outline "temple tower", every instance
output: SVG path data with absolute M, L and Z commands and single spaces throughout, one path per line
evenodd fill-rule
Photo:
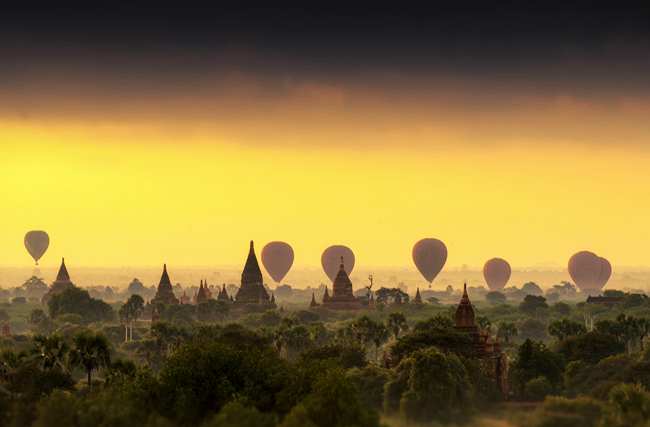
M 67 288 L 74 286 L 70 279 L 67 269 L 65 265 L 65 261 L 63 257 L 61 266 L 56 278 L 51 287 L 46 294 L 42 297 L 42 305 L 46 305 L 47 303 L 52 297 L 55 294 L 63 292 Z
M 356 298 L 353 293 L 352 284 L 344 268 L 344 261 L 342 256 L 341 261 L 340 268 L 334 281 L 332 295 L 330 296 L 327 289 L 325 291 L 322 302 L 322 306 L 334 311 L 360 311 L 364 309 L 363 305 L 360 299 Z
M 262 304 L 273 309 L 277 308 L 275 302 L 270 301 L 270 297 L 266 289 L 263 284 L 263 277 L 254 250 L 254 242 L 251 240 L 250 245 L 249 254 L 242 274 L 241 285 L 235 297 L 235 310 L 240 310 L 247 304 Z
M 166 269 L 166 264 L 164 264 L 164 268 L 158 287 L 156 294 L 151 301 L 152 305 L 155 305 L 155 303 L 160 302 L 167 304 L 178 304 L 179 300 L 175 297 L 170 279 Z

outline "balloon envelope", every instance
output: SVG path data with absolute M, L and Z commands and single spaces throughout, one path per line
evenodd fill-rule
M 611 264 L 604 258 L 600 257 L 601 265 L 601 271 L 598 280 L 597 280 L 595 289 L 600 290 L 605 286 L 611 276 L 612 270 Z
M 486 262 L 483 268 L 483 274 L 490 290 L 494 291 L 503 289 L 507 283 L 511 275 L 511 268 L 508 262 L 499 258 L 493 258 Z
M 443 242 L 439 240 L 431 238 L 427 238 L 419 241 L 414 245 L 412 252 L 413 261 L 420 272 L 429 283 L 431 283 L 443 268 L 447 258 L 447 249 Z
M 335 245 L 327 248 L 323 253 L 321 258 L 321 262 L 323 269 L 332 282 L 334 281 L 339 270 L 340 269 L 341 257 L 343 257 L 344 263 L 344 268 L 349 277 L 355 265 L 355 256 L 351 249 L 342 245 Z
M 34 259 L 38 266 L 38 261 L 45 253 L 49 246 L 49 237 L 47 233 L 43 231 L 30 231 L 25 235 L 24 242 L 26 248 L 29 253 Z
M 570 259 L 568 265 L 568 270 L 572 279 L 581 290 L 588 289 L 597 289 L 597 283 L 601 274 L 602 266 L 600 258 L 594 253 L 586 251 L 582 251 L 573 255 Z
M 294 252 L 290 245 L 284 242 L 277 241 L 271 242 L 264 246 L 261 255 L 262 262 L 266 270 L 276 283 L 280 283 L 281 281 L 289 271 L 294 261 Z

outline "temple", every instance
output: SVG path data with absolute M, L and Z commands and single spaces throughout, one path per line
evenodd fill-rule
M 505 353 L 501 349 L 501 345 L 498 335 L 495 338 L 494 343 L 491 339 L 489 329 L 485 332 L 479 330 L 475 323 L 475 314 L 467 293 L 467 287 L 465 282 L 463 294 L 455 315 L 454 331 L 461 333 L 468 334 L 472 340 L 472 348 L 469 349 L 469 354 L 472 359 L 491 359 L 493 363 L 494 376 L 497 387 L 501 390 L 504 395 L 507 394 L 507 380 L 506 376 L 507 368 L 507 359 Z
M 230 299 L 227 293 L 225 283 L 224 283 L 219 293 L 218 292 L 217 300 L 223 300 L 227 302 L 230 302 Z
M 157 291 L 154 297 L 151 301 L 152 306 L 153 305 L 158 302 L 161 302 L 167 304 L 177 304 L 180 302 L 176 297 L 173 292 L 171 282 L 166 269 L 166 265 L 165 263 L 161 278 L 158 287 Z
M 6 315 L 5 314 L 4 324 L 2 330 L 2 336 L 10 336 L 11 334 L 11 332 L 10 327 L 8 323 L 8 319 Z
M 207 285 L 205 288 L 204 285 L 203 280 L 201 280 L 200 285 L 200 287 L 198 291 L 196 302 L 196 304 L 199 304 L 208 300 L 209 299 L 207 291 Z
M 353 293 L 352 284 L 344 268 L 344 264 L 343 257 L 341 257 L 341 262 L 339 271 L 333 283 L 333 289 L 332 294 L 330 297 L 327 287 L 323 296 L 322 305 L 323 307 L 333 311 L 360 311 L 364 309 L 364 307 L 360 299 L 356 298 Z
M 419 288 L 418 286 L 416 293 L 413 303 L 414 304 L 422 304 L 423 302 L 420 293 Z
M 266 289 L 263 284 L 263 278 L 254 250 L 254 244 L 251 240 L 249 254 L 243 272 L 242 271 L 241 285 L 235 297 L 234 306 L 234 311 L 238 311 L 243 310 L 244 306 L 248 304 L 260 304 L 265 306 L 269 309 L 276 309 L 276 303 L 272 301 Z
M 61 266 L 56 278 L 48 292 L 43 295 L 42 300 L 42 305 L 46 305 L 49 300 L 51 299 L 54 294 L 60 293 L 67 288 L 74 286 L 70 279 L 65 263 L 64 259 L 63 257 Z

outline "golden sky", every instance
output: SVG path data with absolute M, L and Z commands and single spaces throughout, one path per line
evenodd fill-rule
M 648 149 L 650 104 L 643 98 L 609 96 L 602 98 L 510 91 L 499 96 L 475 82 L 449 79 L 407 81 L 395 90 L 376 90 L 377 85 L 282 79 L 275 83 L 275 93 L 251 76 L 234 73 L 219 82 L 194 83 L 189 91 L 169 91 L 141 97 L 113 94 L 110 87 L 77 85 L 72 95 L 64 89 L 24 94 L 7 92 L 0 108 L 0 265 L 28 265 L 32 262 L 23 245 L 24 233 L 37 228 L 48 232 L 52 243 L 41 264 L 58 264 L 63 255 L 69 265 L 233 265 L 243 263 L 251 238 L 259 250 L 269 241 L 284 240 L 294 247 L 295 264 L 319 265 L 321 252 L 331 244 L 345 244 L 354 250 L 358 265 L 411 265 L 411 248 L 420 238 L 436 237 L 448 245 L 448 266 L 479 266 L 492 257 L 506 258 L 514 268 L 552 260 L 564 264 L 576 251 L 589 250 L 610 260 L 614 266 L 648 265 L 650 234 L 650 153 Z M 384 81 L 401 82 L 405 77 L 385 75 Z

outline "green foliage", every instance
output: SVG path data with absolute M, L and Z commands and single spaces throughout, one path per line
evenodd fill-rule
M 617 304 L 617 307 L 623 310 L 628 310 L 632 308 L 640 306 L 648 303 L 649 299 L 647 295 L 635 293 L 631 293 L 624 296 L 622 300 Z
M 588 365 L 583 367 L 568 377 L 565 386 L 565 396 L 572 398 L 582 396 L 588 396 L 602 398 L 606 398 L 608 393 L 612 386 L 623 380 L 623 372 L 634 362 L 626 356 L 614 356 L 602 360 L 596 365 Z
M 404 303 L 408 303 L 410 298 L 407 293 L 398 288 L 387 288 L 383 287 L 375 292 L 376 298 L 376 302 L 379 303 L 388 305 L 394 303 L 396 297 L 399 295 Z
M 525 397 L 529 399 L 538 401 L 542 401 L 549 395 L 553 392 L 553 388 L 547 378 L 543 376 L 529 380 L 525 385 L 525 389 L 524 393 Z
M 548 397 L 545 406 L 536 412 L 533 422 L 533 427 L 596 427 L 604 414 L 605 408 L 603 404 L 593 399 L 584 397 L 576 399 L 568 399 L 561 397 Z
M 508 380 L 514 392 L 521 396 L 525 394 L 525 385 L 531 380 L 542 376 L 546 378 L 554 390 L 558 391 L 563 381 L 563 377 L 565 366 L 564 361 L 561 355 L 550 350 L 541 342 L 535 342 L 528 339 L 519 346 L 516 359 L 509 364 L 508 371 Z
M 449 315 L 439 313 L 427 319 L 418 321 L 413 328 L 413 332 L 420 332 L 428 330 L 432 328 L 444 328 L 451 329 L 454 324 L 454 319 Z
M 312 311 L 306 310 L 299 310 L 295 315 L 303 325 L 308 325 L 312 322 L 315 322 L 320 320 L 320 316 L 316 313 Z
M 538 308 L 548 309 L 548 305 L 545 298 L 541 296 L 531 295 L 526 295 L 523 300 L 518 307 L 519 311 L 529 316 L 535 316 Z
M 320 347 L 312 347 L 300 353 L 297 358 L 296 363 L 300 361 L 321 361 L 329 359 L 334 359 L 339 365 L 345 369 L 356 368 L 364 368 L 368 363 L 366 359 L 366 347 L 360 344 L 353 344 L 344 345 L 340 344 L 333 344 Z
M 369 413 L 363 410 L 359 401 L 355 385 L 346 375 L 342 369 L 334 369 L 319 377 L 314 384 L 312 392 L 304 399 L 303 404 L 311 420 L 319 427 L 346 426 L 357 426 L 362 427 L 379 426 L 379 415 L 374 411 Z
M 554 304 L 549 308 L 549 309 L 552 314 L 556 314 L 563 317 L 567 317 L 570 316 L 571 312 L 571 307 L 569 304 L 562 302 L 558 302 Z
M 390 374 L 388 369 L 382 368 L 376 365 L 369 365 L 364 368 L 356 368 L 352 369 L 348 372 L 348 376 L 356 386 L 358 394 L 361 404 L 364 409 L 371 409 L 381 410 L 383 405 L 384 388 L 389 379 Z
M 32 338 L 33 345 L 31 352 L 33 358 L 43 370 L 52 369 L 56 367 L 65 370 L 68 357 L 71 349 L 68 343 L 60 335 L 54 334 L 47 336 L 46 335 L 37 333 Z
M 564 319 L 560 320 L 556 320 L 547 325 L 547 333 L 551 336 L 558 338 L 559 341 L 562 341 L 566 338 L 572 337 L 577 335 L 582 334 L 587 332 L 585 325 L 581 323 L 568 319 Z
M 48 290 L 48 286 L 43 279 L 36 276 L 33 276 L 30 278 L 19 287 L 24 290 L 26 297 L 31 298 L 35 297 L 40 299 Z
M 435 328 L 431 328 L 425 331 L 408 334 L 400 338 L 396 344 L 391 347 L 391 354 L 396 355 L 400 355 L 400 358 L 409 356 L 419 350 L 423 350 L 431 347 L 435 347 L 441 350 L 454 352 L 465 355 L 472 344 L 471 338 L 466 334 L 447 329 Z
M 411 357 L 412 361 L 408 383 L 408 388 L 401 398 L 400 407 L 403 414 L 407 419 L 417 421 L 427 421 L 436 420 L 447 422 L 459 415 L 459 410 L 462 404 L 466 412 L 472 405 L 467 403 L 466 392 L 470 387 L 465 369 L 455 356 L 447 356 L 434 349 L 414 352 Z M 458 363 L 452 363 L 453 359 Z
M 59 324 L 63 324 L 68 323 L 72 325 L 78 326 L 82 326 L 82 327 L 86 325 L 85 322 L 84 318 L 80 315 L 75 313 L 65 313 L 67 314 L 60 315 L 57 317 L 57 321 Z
M 88 384 L 90 386 L 92 372 L 101 368 L 110 366 L 112 352 L 110 343 L 107 337 L 102 332 L 98 332 L 87 329 L 83 329 L 75 333 L 72 338 L 73 348 L 70 354 L 70 365 L 82 369 L 86 372 Z
M 497 332 L 500 339 L 507 347 L 510 343 L 510 339 L 517 337 L 518 331 L 514 322 L 501 321 L 497 325 L 498 332 Z
M 169 409 L 169 414 L 178 420 L 195 421 L 202 419 L 208 414 L 217 412 L 232 399 L 233 394 L 238 394 L 248 399 L 249 403 L 264 412 L 273 410 L 276 403 L 276 395 L 283 389 L 288 373 L 288 366 L 270 346 L 262 351 L 256 348 L 237 349 L 217 342 L 203 342 L 201 343 L 184 345 L 168 358 L 160 373 L 161 386 L 172 395 L 173 407 Z
M 202 427 L 274 427 L 276 424 L 276 418 L 274 414 L 262 413 L 255 407 L 245 405 L 247 399 L 239 399 L 226 404 L 212 420 L 202 424 Z
M 535 341 L 544 340 L 548 339 L 547 331 L 547 327 L 545 323 L 537 319 L 527 318 L 520 323 L 518 327 L 518 332 L 519 336 L 531 339 Z
M 114 318 L 114 313 L 112 307 L 107 303 L 98 299 L 91 298 L 88 291 L 75 287 L 71 287 L 58 294 L 54 294 L 47 304 L 51 318 L 56 320 L 58 316 L 61 316 L 70 313 L 79 315 L 83 317 L 85 324 L 90 324 L 96 322 L 111 322 Z
M 647 426 L 650 421 L 650 395 L 642 385 L 620 384 L 612 389 L 609 396 L 610 405 L 612 410 L 605 424 L 615 426 Z
M 406 316 L 400 311 L 394 311 L 389 313 L 386 319 L 387 325 L 392 332 L 394 337 L 396 341 L 399 337 L 400 332 L 404 332 L 408 331 L 408 326 Z
M 580 361 L 587 364 L 595 364 L 608 357 L 618 355 L 626 352 L 625 344 L 618 340 L 612 335 L 594 331 L 585 333 L 565 339 L 558 344 L 557 351 L 563 356 L 566 363 L 576 361 Z
M 522 287 L 522 291 L 532 296 L 538 296 L 543 294 L 542 290 L 536 283 L 532 282 L 526 282 Z
M 486 293 L 485 298 L 488 303 L 493 306 L 494 306 L 507 303 L 507 297 L 503 293 L 496 291 L 491 291 L 491 292 Z

